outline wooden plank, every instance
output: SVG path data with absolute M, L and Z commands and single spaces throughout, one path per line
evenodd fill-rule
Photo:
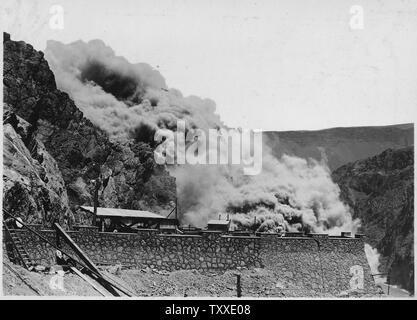
M 103 296 L 108 297 L 113 295 L 110 294 L 104 289 L 95 284 L 95 283 L 80 271 L 74 267 L 71 267 L 71 270 L 79 276 L 88 283 L 97 291 Z
M 112 291 L 113 295 L 120 295 L 114 290 L 116 289 L 120 291 L 129 296 L 132 296 L 127 290 L 123 288 L 119 288 L 117 284 L 113 280 L 104 278 L 102 274 L 97 267 L 73 240 L 62 228 L 58 223 L 54 224 L 58 234 L 61 235 L 74 251 L 82 260 L 99 278 L 100 283 L 106 286 L 107 290 Z M 102 283 L 103 279 L 106 283 Z M 111 286 L 114 287 L 115 288 L 111 288 Z
M 96 273 L 101 276 L 102 276 L 98 268 L 97 267 L 88 257 L 81 249 L 73 240 L 62 228 L 58 223 L 55 223 L 54 225 L 57 231 L 64 239 L 81 259 L 86 265 Z
M 130 297 L 131 296 L 135 296 L 135 294 L 131 292 L 126 288 L 123 286 L 122 286 L 113 279 L 107 276 L 104 276 L 102 273 L 101 275 L 103 280 L 110 284 L 114 289 L 123 294 Z
M 102 271 L 102 274 L 105 279 L 106 280 L 116 285 L 117 285 L 116 289 L 123 289 L 122 293 L 123 293 L 129 296 L 134 296 L 136 295 L 130 287 L 120 279 L 110 273 L 106 271 Z

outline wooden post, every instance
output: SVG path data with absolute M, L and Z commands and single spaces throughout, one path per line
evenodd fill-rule
M 175 214 L 176 224 L 179 225 L 178 222 L 178 198 L 177 189 L 176 191 L 175 207 Z M 176 187 L 176 178 L 174 178 L 175 180 L 175 189 Z
M 175 210 L 175 214 L 176 224 L 178 221 L 178 199 L 176 196 Z
M 59 248 L 61 248 L 61 245 L 60 236 L 57 232 L 56 235 L 56 246 Z
M 98 201 L 98 194 L 101 184 L 101 180 L 99 176 L 95 181 L 94 199 L 94 207 L 93 222 L 93 226 L 97 226 L 97 208 L 99 204 Z
M 236 274 L 237 278 L 237 284 L 236 282 L 237 287 L 236 291 L 237 293 L 237 297 L 241 297 L 242 296 L 241 283 L 241 276 L 240 274 Z

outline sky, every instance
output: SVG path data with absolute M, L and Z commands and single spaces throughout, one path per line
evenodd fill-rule
M 11 33 L 13 39 L 29 42 L 38 50 L 44 50 L 48 39 L 69 43 L 78 40 L 101 39 L 118 54 L 133 63 L 146 62 L 163 74 L 169 87 L 178 89 L 185 95 L 194 95 L 214 100 L 217 105 L 217 112 L 227 126 L 267 130 L 310 130 L 341 126 L 383 125 L 416 122 L 417 112 L 417 1 L 377 0 L 286 0 L 240 1 L 224 0 L 170 0 L 68 1 L 2 0 L 0 5 L 2 29 Z M 51 19 L 55 13 L 53 4 L 63 9 L 63 29 L 55 29 Z M 361 15 L 351 7 L 356 5 L 361 7 Z

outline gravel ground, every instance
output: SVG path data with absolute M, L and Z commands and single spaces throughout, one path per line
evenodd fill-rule
M 203 273 L 196 270 L 186 270 L 170 272 L 163 272 L 149 269 L 135 270 L 122 270 L 119 276 L 135 290 L 139 296 L 155 296 L 194 297 L 192 296 L 205 297 L 237 297 L 237 274 L 241 274 L 241 293 L 242 297 L 306 297 L 321 296 L 315 291 L 299 289 L 288 283 L 281 282 L 272 271 L 259 268 L 249 269 L 245 269 L 237 271 L 230 271 L 215 273 Z
M 272 297 L 276 298 L 295 297 L 332 297 L 315 291 L 299 288 L 290 283 L 286 283 L 280 280 L 278 275 L 269 270 L 259 268 L 220 272 L 202 272 L 195 270 L 185 270 L 170 272 L 166 272 L 148 268 L 139 270 L 135 269 L 123 269 L 117 266 L 104 267 L 102 271 L 140 297 L 161 297 L 165 296 L 178 297 L 237 297 L 237 274 L 241 275 L 241 297 Z M 101 296 L 99 293 L 77 275 L 70 273 L 64 275 L 64 291 L 50 286 L 51 280 L 56 274 L 50 274 L 43 272 L 31 272 L 8 261 L 3 261 L 3 290 L 5 295 L 46 296 Z M 358 293 L 345 293 L 342 297 L 362 297 L 365 295 Z
M 4 261 L 3 264 L 3 295 L 22 296 L 102 296 L 87 283 L 78 276 L 71 273 L 65 273 L 63 277 L 63 291 L 53 277 L 57 274 L 45 274 L 45 273 L 29 271 L 20 266 Z

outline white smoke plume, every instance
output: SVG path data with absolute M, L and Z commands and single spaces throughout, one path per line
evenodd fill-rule
M 115 55 L 114 51 L 100 40 L 94 40 L 87 43 L 79 41 L 66 45 L 56 41 L 48 41 L 45 56 L 55 75 L 57 86 L 62 90 L 68 93 L 88 119 L 107 132 L 112 137 L 127 137 L 139 129 L 139 134 L 142 125 L 154 131 L 158 128 L 174 128 L 178 119 L 183 119 L 190 127 L 207 128 L 214 128 L 222 126 L 219 116 L 215 112 L 216 105 L 212 100 L 199 98 L 194 96 L 184 97 L 177 89 L 168 89 L 165 80 L 158 71 L 144 63 L 132 64 L 123 58 Z
M 365 243 L 365 252 L 371 271 L 371 272 L 374 276 L 374 278 L 375 282 L 379 284 L 382 283 L 386 283 L 387 279 L 385 276 L 379 275 L 380 273 L 379 269 L 380 263 L 380 255 L 377 249 L 372 247 L 372 246 L 367 243 Z
M 280 159 L 274 158 L 268 150 L 264 150 L 262 173 L 255 176 L 244 176 L 240 166 L 218 165 L 193 165 L 173 166 L 168 169 L 177 179 L 177 190 L 182 223 L 204 228 L 209 219 L 217 217 L 219 213 L 229 213 L 235 228 L 272 232 L 284 230 L 338 233 L 342 231 L 356 231 L 359 221 L 353 221 L 348 207 L 339 200 L 340 189 L 331 179 L 330 173 L 325 163 L 293 157 L 285 155 Z M 185 97 L 177 89 L 169 89 L 162 75 L 147 64 L 132 64 L 123 58 L 115 55 L 114 51 L 98 39 L 87 43 L 80 41 L 65 45 L 55 41 L 49 41 L 45 55 L 55 75 L 58 87 L 69 94 L 76 104 L 92 122 L 107 132 L 111 138 L 127 138 L 132 137 L 142 141 L 153 142 L 154 133 L 158 128 L 175 130 L 177 120 L 185 120 L 188 129 L 195 128 L 206 130 L 210 128 L 226 128 L 215 111 L 215 103 L 208 99 L 201 99 L 195 96 Z
M 308 160 L 284 155 L 281 159 L 277 159 L 266 153 L 263 158 L 263 166 L 262 171 L 259 175 L 251 176 L 242 175 L 240 168 L 227 166 L 186 166 L 176 167 L 172 172 L 177 179 L 178 192 L 181 196 L 179 205 L 182 212 L 185 212 L 185 221 L 195 226 L 204 227 L 210 218 L 215 218 L 219 212 L 224 213 L 228 212 L 235 228 L 266 232 L 289 231 L 327 232 L 331 234 L 336 234 L 347 230 L 355 232 L 359 226 L 359 222 L 352 219 L 349 208 L 339 200 L 340 189 L 331 179 L 329 169 L 313 159 Z

